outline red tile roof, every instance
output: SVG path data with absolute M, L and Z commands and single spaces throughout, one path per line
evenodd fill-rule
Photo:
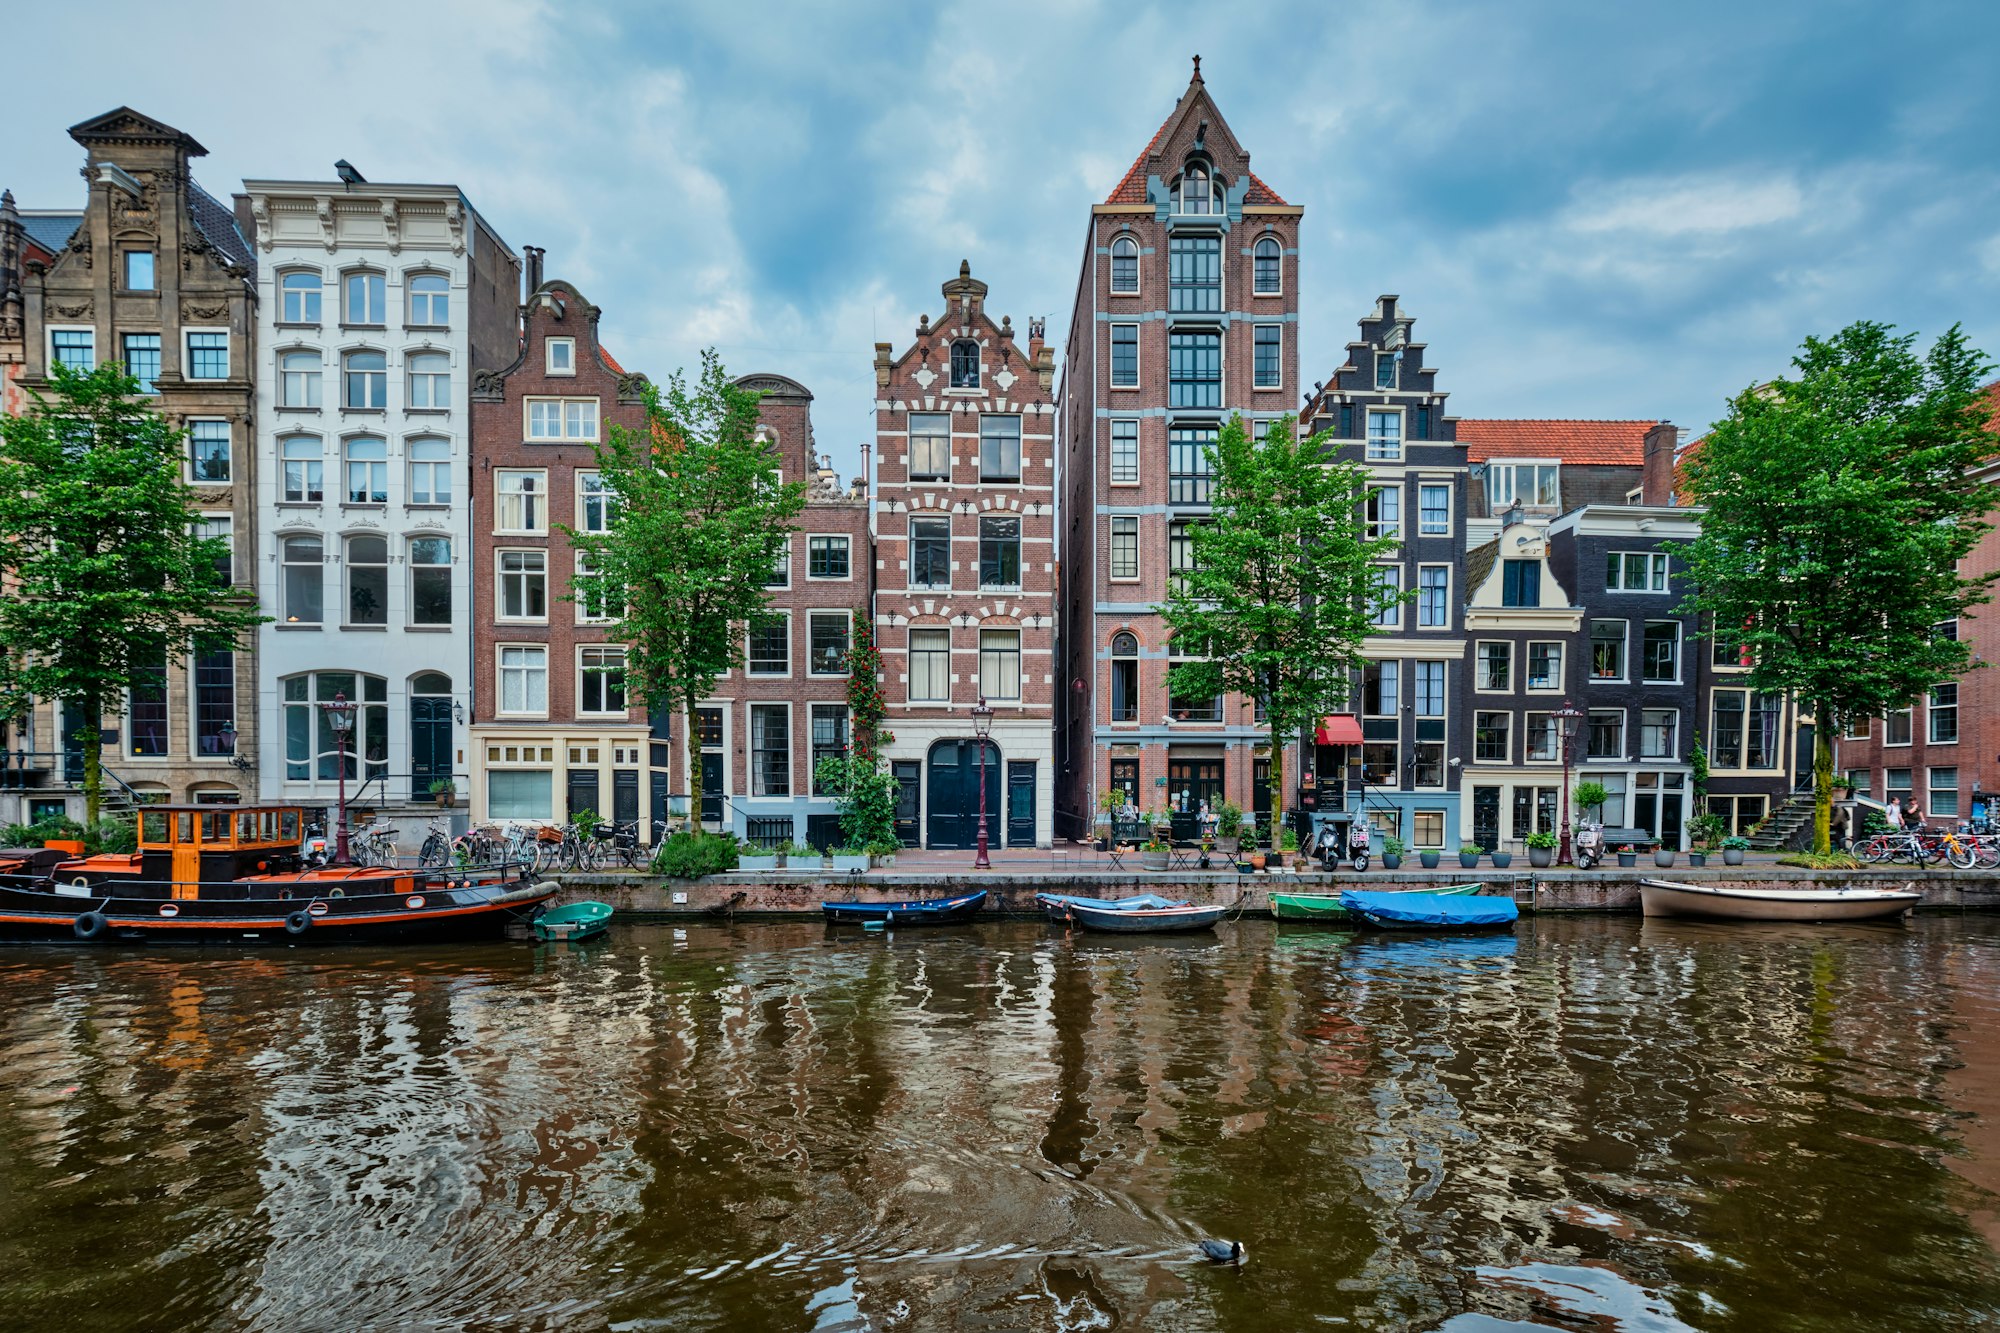
M 605 363 L 613 372 L 621 375 L 626 373 L 623 367 L 618 362 L 608 349 L 600 345 L 599 350 Z
M 1644 436 L 1660 422 L 1653 420 L 1459 420 L 1456 439 L 1467 446 L 1467 461 L 1480 462 L 1495 458 L 1552 458 L 1565 463 L 1640 467 L 1644 464 Z
M 1146 188 L 1147 180 L 1146 163 L 1153 154 L 1174 118 L 1174 113 L 1170 113 L 1131 167 L 1104 202 L 1108 204 L 1142 204 L 1147 202 Z M 1248 176 L 1250 185 L 1245 202 L 1249 205 L 1285 205 L 1286 201 L 1251 171 Z M 1175 114 L 1179 111 L 1180 103 L 1176 103 Z

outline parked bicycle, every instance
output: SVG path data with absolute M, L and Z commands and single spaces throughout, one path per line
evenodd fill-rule
M 419 866 L 429 868 L 444 867 L 451 860 L 452 838 L 449 819 L 445 817 L 434 817 L 429 823 L 424 841 L 419 852 Z
M 350 859 L 357 865 L 391 867 L 397 865 L 398 853 L 395 827 L 381 820 L 374 820 L 350 835 Z

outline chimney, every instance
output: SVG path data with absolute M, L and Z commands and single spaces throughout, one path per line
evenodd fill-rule
M 1039 360 L 1045 337 L 1045 319 L 1041 317 L 1031 317 L 1029 323 L 1028 360 L 1031 366 Z
M 1666 507 L 1675 504 L 1674 491 L 1679 435 L 1678 429 L 1669 421 L 1661 421 L 1654 424 L 1644 436 L 1641 488 L 1641 504 L 1648 506 Z
M 524 251 L 527 291 L 530 296 L 541 288 L 544 280 L 544 249 L 536 246 L 523 246 Z

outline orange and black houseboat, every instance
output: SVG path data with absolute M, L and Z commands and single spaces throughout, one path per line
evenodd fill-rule
M 300 859 L 304 811 L 294 806 L 157 806 L 139 811 L 137 853 L 82 856 L 81 844 L 55 843 L 41 849 L 0 851 L 0 938 L 12 941 L 314 943 L 499 939 L 510 923 L 527 923 L 542 911 L 559 886 L 531 881 L 520 866 L 462 870 L 311 866 Z

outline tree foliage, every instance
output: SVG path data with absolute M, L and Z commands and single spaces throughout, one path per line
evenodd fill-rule
M 0 653 L 0 716 L 18 716 L 38 698 L 75 702 L 88 724 L 75 741 L 83 751 L 87 822 L 97 823 L 102 783 L 100 720 L 107 707 L 116 708 L 135 676 L 193 652 L 236 648 L 266 619 L 228 586 L 228 542 L 200 536 L 196 492 L 181 479 L 187 441 L 140 395 L 138 383 L 114 362 L 86 373 L 52 364 L 48 394 L 37 392 L 26 416 L 0 418 Z
M 1192 528 L 1192 569 L 1178 572 L 1160 612 L 1179 648 L 1200 657 L 1172 663 L 1168 684 L 1176 697 L 1206 697 L 1226 691 L 1242 693 L 1264 704 L 1270 731 L 1270 806 L 1275 826 L 1283 819 L 1283 744 L 1348 699 L 1352 672 L 1361 664 L 1360 648 L 1386 595 L 1376 583 L 1375 561 L 1395 550 L 1394 539 L 1368 539 L 1363 514 L 1369 476 L 1363 465 L 1332 461 L 1326 432 L 1300 442 L 1290 417 L 1271 423 L 1263 440 L 1251 440 L 1240 417 L 1233 417 L 1210 449 L 1213 518 Z
M 777 450 L 756 435 L 758 394 L 731 383 L 713 349 L 703 352 L 700 375 L 692 385 L 677 371 L 663 393 L 654 385 L 646 391 L 647 429 L 633 430 L 614 425 L 596 451 L 599 470 L 617 500 L 606 532 L 565 531 L 590 564 L 570 596 L 598 605 L 623 608 L 611 636 L 627 643 L 627 689 L 682 718 L 683 771 L 691 776 L 694 710 L 726 672 L 741 665 L 744 630 L 767 618 L 769 575 L 786 551 L 806 494 L 803 481 L 784 482 Z
M 1740 393 L 1682 468 L 1689 502 L 1705 507 L 1701 534 L 1684 553 L 1695 585 L 1686 605 L 1706 618 L 1706 634 L 1747 649 L 1753 689 L 1792 695 L 1816 718 L 1816 850 L 1827 852 L 1833 732 L 1842 721 L 1895 709 L 1968 667 L 1968 647 L 1936 629 L 1986 599 L 1994 574 L 1965 574 L 1957 567 L 1984 535 L 2000 490 L 1976 475 L 1999 448 L 1979 386 L 1991 367 L 1954 326 L 1920 356 L 1913 335 L 1895 335 L 1890 326 L 1863 321 L 1827 339 L 1809 338 L 1792 362 L 1795 374 Z

